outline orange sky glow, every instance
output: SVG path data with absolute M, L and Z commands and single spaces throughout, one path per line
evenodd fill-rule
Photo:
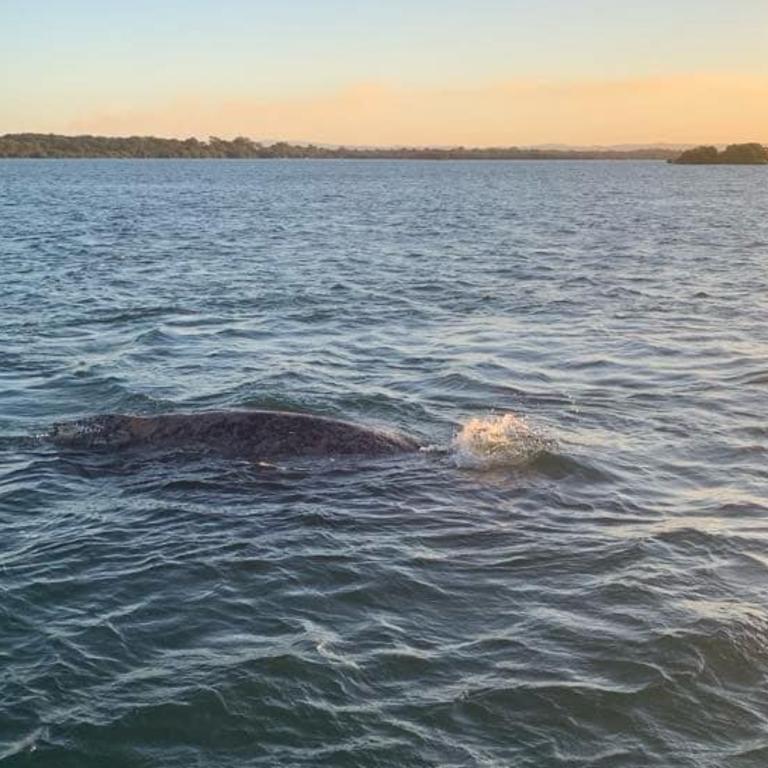
M 119 106 L 85 113 L 66 125 L 68 132 L 116 135 L 149 134 L 168 136 L 215 135 L 227 138 L 237 135 L 344 144 L 407 145 L 434 144 L 480 146 L 566 142 L 574 144 L 601 144 L 705 141 L 719 143 L 768 139 L 768 78 L 741 75 L 699 74 L 606 81 L 536 82 L 514 81 L 459 88 L 403 88 L 380 83 L 363 83 L 318 95 L 278 99 L 221 99 L 213 95 L 190 94 L 144 107 Z

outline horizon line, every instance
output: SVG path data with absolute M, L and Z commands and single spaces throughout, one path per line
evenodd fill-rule
M 196 141 L 208 145 L 213 139 L 228 142 L 244 140 L 263 147 L 282 145 L 306 148 L 313 147 L 332 150 L 392 150 L 480 151 L 489 150 L 587 151 L 632 151 L 653 150 L 676 151 L 703 146 L 725 147 L 730 143 L 750 143 L 742 141 L 727 142 L 711 141 L 673 142 L 669 141 L 602 143 L 583 143 L 573 144 L 566 142 L 550 141 L 539 143 L 511 144 L 466 144 L 433 142 L 427 143 L 392 143 L 388 144 L 331 142 L 302 139 L 272 138 L 248 136 L 244 133 L 227 132 L 226 136 L 211 134 L 205 135 L 201 134 L 125 133 L 62 132 L 39 130 L 16 131 L 0 133 L 0 139 L 11 139 L 15 137 L 52 137 L 68 139 L 86 138 L 123 140 L 136 139 L 150 139 L 164 141 Z M 754 140 L 758 144 L 768 145 L 768 141 Z

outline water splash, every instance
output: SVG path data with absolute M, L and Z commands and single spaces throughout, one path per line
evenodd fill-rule
M 555 446 L 554 440 L 530 424 L 522 417 L 509 413 L 473 418 L 463 425 L 453 441 L 453 459 L 459 468 L 486 469 L 503 466 L 516 467 L 527 465 L 539 455 Z

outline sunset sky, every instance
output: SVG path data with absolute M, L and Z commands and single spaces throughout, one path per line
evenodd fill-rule
M 281 0 L 132 0 L 128 2 L 81 0 L 0 0 L 0 133 L 21 131 L 206 137 L 212 135 L 371 145 L 475 145 L 678 143 L 768 141 L 768 0 L 441 0 Z

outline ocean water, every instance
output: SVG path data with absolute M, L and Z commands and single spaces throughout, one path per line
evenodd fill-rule
M 296 766 L 740 767 L 768 765 L 768 186 L 765 168 L 675 167 L 656 162 L 0 161 L 0 764 L 63 768 Z M 270 467 L 181 451 L 161 454 L 60 451 L 43 437 L 54 421 L 107 412 L 154 413 L 248 407 L 302 410 L 408 432 L 433 450 L 390 458 L 287 460 Z

